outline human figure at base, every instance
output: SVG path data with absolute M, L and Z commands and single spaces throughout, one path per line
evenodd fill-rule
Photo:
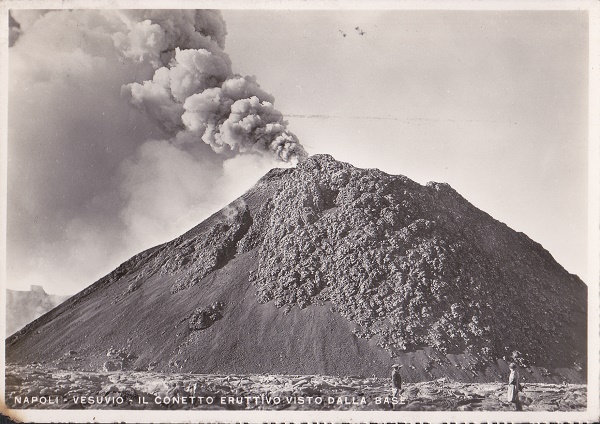
M 509 376 L 507 397 L 509 402 L 514 403 L 517 411 L 522 411 L 522 406 L 519 397 L 519 392 L 521 388 L 520 381 L 520 376 L 515 363 L 510 363 L 509 367 L 511 371 Z
M 392 367 L 393 371 L 392 372 L 392 396 L 394 397 L 398 397 L 401 393 L 402 379 L 399 370 L 402 366 L 403 365 L 398 364 L 394 364 Z

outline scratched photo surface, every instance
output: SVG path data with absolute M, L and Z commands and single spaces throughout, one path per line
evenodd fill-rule
M 597 276 L 588 260 L 590 171 L 596 164 L 589 159 L 590 94 L 590 10 L 456 10 L 156 9 L 25 9 L 17 2 L 6 6 L 7 156 L 6 306 L 4 403 L 10 416 L 38 420 L 36 412 L 61 413 L 147 412 L 151 414 L 201 411 L 226 422 L 238 412 L 380 412 L 385 419 L 423 418 L 436 411 L 517 413 L 562 412 L 567 420 L 586 418 L 597 405 L 588 401 L 591 346 L 588 298 L 597 296 Z

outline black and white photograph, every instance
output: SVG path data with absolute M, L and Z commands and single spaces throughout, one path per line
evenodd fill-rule
M 0 4 L 2 22 L 1 71 L 2 280 L 4 338 L 1 413 L 12 420 L 31 422 L 345 422 L 532 421 L 591 422 L 599 417 L 599 133 L 600 6 L 593 2 L 440 2 L 429 1 L 93 2 L 4 0 Z

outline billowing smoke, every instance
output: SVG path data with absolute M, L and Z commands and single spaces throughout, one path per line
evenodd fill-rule
M 273 104 L 274 98 L 259 86 L 254 77 L 236 75 L 225 49 L 226 28 L 220 12 L 183 10 L 120 11 L 108 10 L 13 10 L 10 17 L 11 39 L 9 70 L 8 175 L 7 286 L 19 290 L 34 284 L 43 285 L 49 293 L 69 294 L 82 289 L 140 251 L 180 235 L 243 193 L 272 167 L 290 166 L 307 155 Z
M 231 157 L 240 153 L 257 152 L 273 154 L 282 161 L 292 161 L 303 160 L 307 155 L 296 136 L 289 131 L 281 113 L 274 108 L 274 98 L 262 89 L 253 77 L 244 77 L 233 74 L 230 60 L 223 50 L 226 33 L 225 24 L 218 13 L 213 11 L 135 11 L 122 14 L 128 25 L 128 32 L 115 34 L 115 43 L 127 57 L 137 60 L 149 60 L 156 69 L 151 80 L 127 84 L 123 90 L 133 104 L 143 110 L 167 132 L 188 143 L 205 142 L 216 152 Z

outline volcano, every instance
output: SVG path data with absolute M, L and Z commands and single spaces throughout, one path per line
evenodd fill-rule
M 392 363 L 404 364 L 403 373 L 408 382 L 447 377 L 463 381 L 491 381 L 506 377 L 507 362 L 516 362 L 527 370 L 529 381 L 586 381 L 587 286 L 576 276 L 570 274 L 540 245 L 473 206 L 446 183 L 419 184 L 403 176 L 392 176 L 376 169 L 360 169 L 326 155 L 314 155 L 294 168 L 271 170 L 245 194 L 180 237 L 136 255 L 98 281 L 6 339 L 6 361 L 13 364 L 43 363 L 74 370 L 122 370 L 207 373 L 369 375 L 386 376 Z

